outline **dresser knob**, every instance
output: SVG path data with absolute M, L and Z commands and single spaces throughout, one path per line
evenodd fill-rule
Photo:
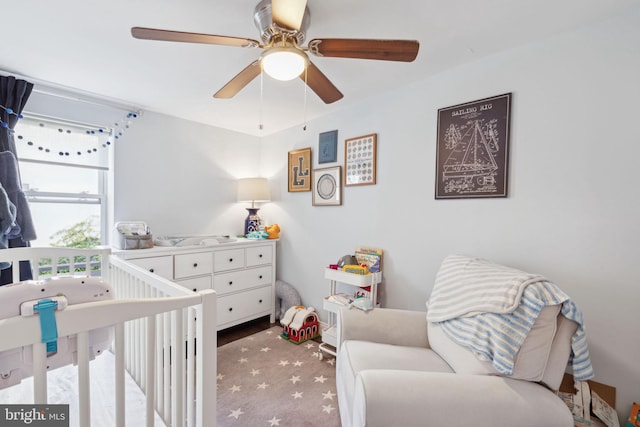
M 259 279 L 262 279 L 264 277 L 261 275 L 260 274 Z
M 193 288 L 193 291 L 196 292 L 197 292 L 197 288 Z
M 229 261 L 230 263 L 233 262 L 233 258 L 229 258 Z
M 231 286 L 232 286 L 233 282 L 231 281 L 229 281 L 228 285 Z
M 198 264 L 196 263 L 194 263 L 193 266 L 195 268 L 197 268 Z
M 154 268 L 150 268 L 149 271 L 152 273 L 154 273 Z
M 264 256 L 261 254 L 259 254 L 259 258 L 262 258 Z
M 229 310 L 228 311 L 230 312 L 234 309 L 231 307 L 227 309 Z
M 259 303 L 262 303 L 264 301 L 261 299 L 260 298 Z

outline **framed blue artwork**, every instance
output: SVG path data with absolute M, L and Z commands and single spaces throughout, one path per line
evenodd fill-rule
M 338 131 L 334 130 L 332 131 L 324 132 L 319 134 L 318 161 L 320 164 L 324 163 L 337 162 L 337 137 Z

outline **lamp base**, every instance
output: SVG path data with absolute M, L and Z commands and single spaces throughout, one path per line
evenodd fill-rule
M 245 220 L 244 236 L 246 236 L 250 233 L 260 231 L 260 229 L 263 224 L 262 219 L 258 216 L 257 211 L 258 213 L 259 208 L 246 208 L 249 213 Z

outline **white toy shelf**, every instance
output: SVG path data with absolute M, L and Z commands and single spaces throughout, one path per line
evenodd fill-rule
M 370 273 L 365 275 L 355 274 L 329 268 L 325 268 L 325 279 L 330 280 L 330 294 L 324 298 L 323 305 L 323 309 L 328 312 L 328 326 L 322 330 L 322 342 L 319 347 L 319 357 L 322 361 L 323 352 L 336 356 L 337 352 L 337 336 L 336 319 L 340 308 L 349 306 L 349 301 L 342 300 L 336 292 L 337 287 L 337 283 L 341 283 L 361 288 L 370 287 L 369 296 L 372 301 L 372 307 L 376 308 L 377 302 L 377 286 L 382 280 L 382 272 Z

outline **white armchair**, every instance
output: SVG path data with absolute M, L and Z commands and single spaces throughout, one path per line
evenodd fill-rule
M 457 374 L 429 345 L 425 312 L 408 311 L 379 308 L 366 313 L 359 310 L 342 310 L 338 318 L 339 338 L 339 350 L 336 369 L 337 390 L 342 426 L 365 426 L 369 427 L 410 426 L 450 427 L 467 425 L 493 427 L 502 426 L 573 427 L 573 419 L 566 405 L 549 389 L 535 382 L 507 378 L 493 375 Z M 561 379 L 568 356 L 566 351 L 565 363 L 559 371 Z
M 370 427 L 411 426 L 445 427 L 470 425 L 483 427 L 573 427 L 573 419 L 569 409 L 553 390 L 558 390 L 571 352 L 571 341 L 578 325 L 561 314 L 559 304 L 543 308 L 516 356 L 515 367 L 510 375 L 501 374 L 493 369 L 490 362 L 480 360 L 468 349 L 451 340 L 436 323 L 427 322 L 426 312 L 379 308 L 366 312 L 355 309 L 342 309 L 338 316 L 338 352 L 336 368 L 337 393 L 342 426 L 365 426 Z

